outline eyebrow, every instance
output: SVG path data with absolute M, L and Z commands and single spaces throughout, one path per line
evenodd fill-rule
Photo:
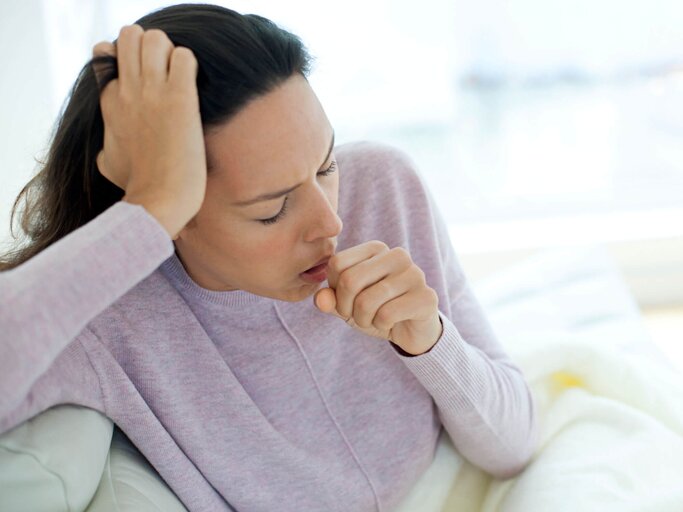
M 236 202 L 232 203 L 236 206 L 248 206 L 260 202 L 278 198 L 291 192 L 303 184 L 301 183 L 298 184 L 286 189 L 270 193 L 266 193 L 249 200 Z M 335 134 L 333 130 L 331 141 L 328 152 L 319 169 L 323 167 L 331 155 L 334 146 L 335 138 Z

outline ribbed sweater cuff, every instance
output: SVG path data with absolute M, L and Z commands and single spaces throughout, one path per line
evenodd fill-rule
M 464 341 L 454 324 L 439 311 L 443 326 L 443 332 L 441 337 L 429 352 L 417 356 L 407 357 L 397 352 L 397 356 L 404 362 L 432 396 L 441 408 L 446 408 L 461 412 L 476 410 L 477 406 L 481 399 L 485 385 L 484 376 L 485 372 L 480 359 L 484 356 Z

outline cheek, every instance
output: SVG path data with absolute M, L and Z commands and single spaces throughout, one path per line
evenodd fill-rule
M 272 233 L 269 228 L 264 229 L 257 226 L 254 231 L 262 231 L 258 236 L 243 240 L 242 246 L 240 250 L 245 265 L 253 268 L 258 267 L 264 274 L 271 275 L 281 274 L 285 270 L 291 268 L 295 262 L 294 255 L 298 238 L 294 227 L 272 226 Z
M 201 239 L 201 246 L 208 247 L 211 252 L 226 256 L 232 260 L 239 262 L 240 267 L 247 268 L 251 266 L 262 268 L 267 265 L 274 265 L 273 261 L 283 260 L 282 255 L 291 253 L 296 239 L 296 227 L 285 223 L 281 225 L 264 226 L 255 221 L 251 222 L 240 219 L 231 220 L 227 216 L 213 215 L 204 217 L 198 225 L 196 236 Z

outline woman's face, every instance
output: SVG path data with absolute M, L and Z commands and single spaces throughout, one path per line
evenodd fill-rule
M 307 281 L 299 275 L 334 253 L 342 224 L 337 214 L 339 177 L 333 150 L 334 133 L 321 105 L 305 78 L 296 74 L 274 90 L 251 101 L 226 124 L 206 131 L 205 142 L 209 171 L 205 200 L 196 217 L 181 231 L 175 242 L 178 255 L 190 277 L 200 286 L 215 291 L 244 290 L 255 294 L 288 301 L 300 301 L 320 289 L 320 283 Z

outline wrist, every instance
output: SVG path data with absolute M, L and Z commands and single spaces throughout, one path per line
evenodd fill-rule
M 177 207 L 174 208 L 171 201 L 166 200 L 159 198 L 152 199 L 133 195 L 126 194 L 122 200 L 129 203 L 142 206 L 165 230 L 173 240 L 189 220 L 181 213 Z
M 433 323 L 433 328 L 431 336 L 426 336 L 425 339 L 434 340 L 427 344 L 425 348 L 415 348 L 408 351 L 392 342 L 392 344 L 397 351 L 402 355 L 406 357 L 414 357 L 428 353 L 436 345 L 443 335 L 443 323 L 439 314 L 437 312 L 436 319 Z

